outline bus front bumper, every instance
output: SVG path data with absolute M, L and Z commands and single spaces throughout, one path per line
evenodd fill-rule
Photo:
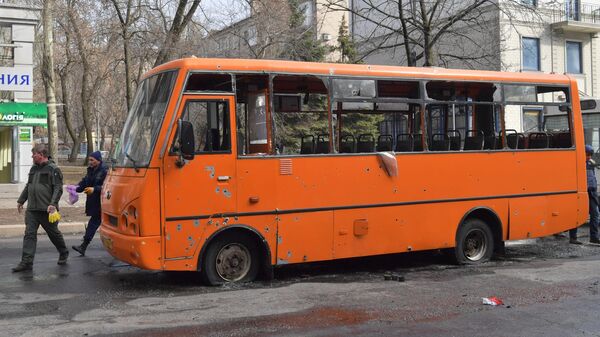
M 161 270 L 161 245 L 160 236 L 152 236 L 140 237 L 120 234 L 103 225 L 100 229 L 100 238 L 106 250 L 114 257 L 119 260 L 143 269 L 156 270 Z

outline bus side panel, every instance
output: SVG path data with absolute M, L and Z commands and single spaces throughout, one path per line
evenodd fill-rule
M 514 240 L 545 236 L 560 232 L 566 229 L 577 227 L 578 212 L 576 207 L 578 196 L 574 193 L 572 194 L 516 198 L 510 200 L 510 240 Z
M 277 249 L 277 265 L 313 261 L 329 260 L 333 258 L 332 250 L 333 240 L 333 232 L 332 228 L 334 211 L 324 211 L 322 212 L 315 212 L 286 214 L 278 216 L 279 220 L 278 226 Z
M 507 208 L 509 202 L 505 199 L 492 200 L 423 204 L 392 207 L 347 210 L 335 211 L 334 240 L 334 258 L 341 258 L 433 249 L 454 247 L 456 233 L 462 218 L 471 210 L 479 208 L 489 209 L 497 215 L 502 224 L 503 238 L 506 238 Z
M 226 217 L 214 217 L 210 219 L 180 220 L 167 222 L 166 227 L 166 242 L 168 255 L 164 262 L 166 270 L 198 270 L 200 259 L 200 252 L 205 251 L 212 237 L 236 228 L 250 228 L 260 236 L 265 241 L 271 257 L 271 263 L 275 264 L 276 237 L 277 233 L 276 217 L 273 215 L 266 215 L 262 216 Z
M 238 190 L 237 205 L 237 213 L 249 212 L 274 211 L 276 202 L 276 178 L 279 161 L 270 157 L 265 158 L 247 158 L 237 160 L 237 186 Z M 286 197 L 293 199 L 293 196 Z
M 166 221 L 165 228 L 166 259 L 173 258 L 189 257 L 193 256 L 198 243 L 203 237 L 203 233 L 206 227 L 204 223 L 201 228 L 200 224 L 201 220 L 198 219 L 194 220 L 188 220 Z

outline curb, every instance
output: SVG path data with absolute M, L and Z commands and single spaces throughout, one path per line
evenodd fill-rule
M 21 225 L 8 225 L 0 226 L 0 238 L 23 237 L 25 229 L 25 224 Z M 67 222 L 65 223 L 59 223 L 58 227 L 62 234 L 70 234 L 81 233 L 85 232 L 86 222 Z M 38 231 L 38 235 L 46 235 L 46 233 L 42 227 L 40 226 Z

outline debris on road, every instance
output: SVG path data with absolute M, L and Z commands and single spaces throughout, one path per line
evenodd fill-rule
M 391 280 L 392 281 L 404 282 L 405 280 L 404 276 L 399 275 L 397 274 L 386 272 L 384 275 L 384 280 L 389 281 Z
M 500 299 L 496 297 L 490 297 L 486 298 L 482 298 L 483 304 L 486 305 L 490 305 L 495 306 L 504 305 L 503 301 Z

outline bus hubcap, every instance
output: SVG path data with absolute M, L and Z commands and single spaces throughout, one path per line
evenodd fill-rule
M 468 260 L 473 261 L 478 261 L 484 257 L 487 247 L 487 243 L 485 238 L 485 234 L 481 230 L 477 229 L 472 229 L 466 236 L 463 248 L 464 255 Z
M 218 274 L 222 279 L 230 282 L 239 281 L 245 277 L 250 269 L 251 263 L 251 258 L 250 253 L 246 247 L 236 243 L 225 245 L 216 256 L 216 270 Z

